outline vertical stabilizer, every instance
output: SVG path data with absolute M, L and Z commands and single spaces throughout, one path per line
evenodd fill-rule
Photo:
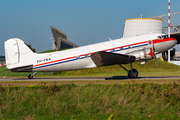
M 19 53 L 18 42 L 15 40 L 9 40 L 5 42 L 5 52 L 6 62 L 7 66 L 9 64 L 15 64 L 19 62 Z
M 7 68 L 10 68 L 17 65 L 21 65 L 22 63 L 26 63 L 28 61 L 32 59 L 35 54 L 23 41 L 17 38 L 13 38 L 11 39 L 10 39 L 4 42 L 5 48 L 5 52 L 6 62 Z

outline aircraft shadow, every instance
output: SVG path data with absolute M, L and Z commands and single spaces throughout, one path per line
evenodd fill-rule
M 126 76 L 112 76 L 114 77 L 105 78 L 105 80 L 119 80 L 130 79 Z
M 105 78 L 105 80 L 128 80 L 126 79 L 133 80 L 142 80 L 155 79 L 169 79 L 178 78 L 175 76 L 167 76 L 153 77 L 139 77 L 134 79 L 130 79 L 126 76 L 112 76 L 114 77 Z

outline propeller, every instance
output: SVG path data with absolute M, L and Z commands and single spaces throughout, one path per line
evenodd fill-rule
M 156 65 L 158 66 L 157 59 L 154 46 L 153 41 L 152 42 L 152 50 L 153 56 L 155 60 Z

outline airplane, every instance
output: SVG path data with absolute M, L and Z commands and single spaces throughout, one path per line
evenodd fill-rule
M 134 79 L 138 77 L 138 71 L 132 67 L 132 62 L 139 61 L 143 66 L 148 60 L 155 59 L 156 65 L 158 65 L 156 55 L 157 54 L 164 52 L 176 45 L 177 40 L 173 38 L 168 38 L 165 34 L 159 33 L 151 33 L 149 34 L 145 34 L 124 38 L 116 39 L 104 42 L 88 45 L 71 49 L 60 51 L 53 52 L 49 53 L 40 54 L 32 52 L 28 47 L 21 39 L 17 38 L 13 38 L 8 40 L 4 42 L 5 47 L 5 51 L 6 63 L 8 70 L 11 70 L 11 72 L 33 72 L 28 77 L 29 79 L 33 79 L 33 75 L 37 72 L 48 72 L 65 71 L 83 69 L 92 68 L 117 64 L 121 67 L 127 72 L 130 79 Z M 131 69 L 127 70 L 122 64 L 130 64 Z

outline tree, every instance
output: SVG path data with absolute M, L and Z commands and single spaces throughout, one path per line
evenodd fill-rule
M 30 44 L 27 44 L 28 47 L 34 52 L 36 52 L 35 48 L 32 48 Z

